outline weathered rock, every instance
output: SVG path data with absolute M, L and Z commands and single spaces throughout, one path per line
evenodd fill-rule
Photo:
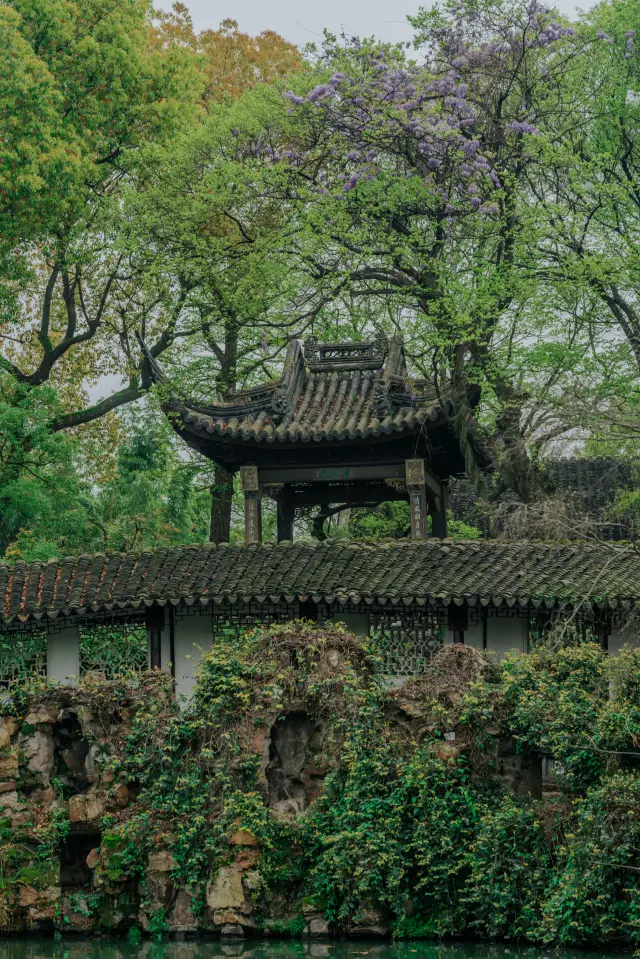
M 4 782 L 0 783 L 0 793 L 4 793 L 16 791 L 17 787 L 17 782 L 14 780 Z
M 39 704 L 29 711 L 25 719 L 25 723 L 30 726 L 35 726 L 42 724 L 55 723 L 58 719 L 60 714 L 60 710 L 58 706 L 54 704 Z
M 27 809 L 25 810 L 12 813 L 11 818 L 11 825 L 13 829 L 25 826 L 33 822 L 33 813 Z
M 69 803 L 69 818 L 71 822 L 81 822 L 97 820 L 104 814 L 104 802 L 102 798 L 97 796 L 90 791 L 70 798 Z
M 19 738 L 19 744 L 23 751 L 26 764 L 30 771 L 40 775 L 44 785 L 49 785 L 50 777 L 53 771 L 54 757 L 54 747 L 51 727 L 42 724 L 34 734 L 26 736 L 22 734 Z
M 18 721 L 13 717 L 2 717 L 0 720 L 0 728 L 7 732 L 10 738 L 14 736 L 17 732 L 19 728 Z
M 89 853 L 86 858 L 86 865 L 90 870 L 94 870 L 98 865 L 100 861 L 100 847 L 96 847 L 91 849 Z
M 220 931 L 221 938 L 244 938 L 244 931 L 242 925 L 223 925 Z
M 238 910 L 226 909 L 221 910 L 216 910 L 213 915 L 214 923 L 218 926 L 239 925 L 246 929 L 255 929 L 256 925 L 253 919 L 245 913 Z
M 258 841 L 255 836 L 250 830 L 238 829 L 235 833 L 234 832 L 228 840 L 231 845 L 252 847 L 258 845 Z
M 329 936 L 329 923 L 324 919 L 315 918 L 308 923 L 307 930 L 308 935 L 313 936 Z
M 20 803 L 17 791 L 10 791 L 12 792 L 7 792 L 0 795 L 0 806 L 5 808 L 16 809 L 20 806 Z
M 191 910 L 192 898 L 185 889 L 180 889 L 176 894 L 172 910 L 168 918 L 168 924 L 173 932 L 193 932 L 198 930 L 198 921 Z
M 215 878 L 208 883 L 206 889 L 206 897 L 208 906 L 214 913 L 218 910 L 241 908 L 246 903 L 242 883 L 242 871 L 232 866 L 226 866 L 220 868 Z
M 254 870 L 250 870 L 243 874 L 243 888 L 249 892 L 255 891 L 260 886 L 260 875 L 258 871 Z
M 454 765 L 457 760 L 460 751 L 456 746 L 450 743 L 436 743 L 433 747 L 433 753 L 442 761 Z
M 129 790 L 126 784 L 120 783 L 113 789 L 109 795 L 109 801 L 110 805 L 120 808 L 124 808 L 129 804 L 130 798 Z
M 61 894 L 60 886 L 53 886 L 40 890 L 30 886 L 21 886 L 18 895 L 19 904 L 28 911 L 29 921 L 39 921 L 53 919 Z
M 235 866 L 242 870 L 252 869 L 260 861 L 260 850 L 256 848 L 240 847 L 240 848 L 236 855 L 234 862 Z
M 18 756 L 15 750 L 10 753 L 5 755 L 0 755 L 0 781 L 8 781 L 16 779 L 19 773 Z
M 11 737 L 8 729 L 4 726 L 0 726 L 0 749 L 7 749 L 10 745 Z
M 364 937 L 383 938 L 387 936 L 389 932 L 389 928 L 384 915 L 377 910 L 370 910 L 359 917 L 358 922 L 353 924 L 351 928 L 351 934 Z
M 169 873 L 175 868 L 176 864 L 173 855 L 167 850 L 160 850 L 156 852 L 149 854 L 148 861 L 148 870 L 152 871 Z
M 31 801 L 38 804 L 44 804 L 52 802 L 55 797 L 55 793 L 52 787 L 50 786 L 43 789 L 39 788 L 31 791 L 30 796 Z

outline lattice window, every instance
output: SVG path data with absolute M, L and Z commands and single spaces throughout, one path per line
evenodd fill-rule
M 132 672 L 142 672 L 148 668 L 148 637 L 145 623 L 138 621 L 116 621 L 110 622 L 102 622 L 81 627 L 80 640 L 80 672 L 82 676 L 88 671 L 97 671 L 104 672 L 108 678 Z
M 370 636 L 375 640 L 384 662 L 382 671 L 385 675 L 402 676 L 420 675 L 426 671 L 433 656 L 442 648 L 445 638 L 445 613 L 442 609 L 417 613 L 401 612 L 371 612 Z
M 12 630 L 5 633 L 0 633 L 0 688 L 9 689 L 27 680 L 32 680 L 36 677 L 46 679 L 47 675 L 47 642 L 45 630 Z

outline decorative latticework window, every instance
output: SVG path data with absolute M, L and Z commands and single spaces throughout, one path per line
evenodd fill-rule
M 80 639 L 80 674 L 84 675 L 87 671 L 101 671 L 109 678 L 132 672 L 142 672 L 148 668 L 148 636 L 144 621 L 115 621 L 85 625 L 81 628 Z
M 46 680 L 47 672 L 47 641 L 45 631 L 40 629 L 13 629 L 6 632 L 0 633 L 0 688 L 9 689 L 21 683 L 38 677 Z
M 417 612 L 372 612 L 371 616 L 370 635 L 375 641 L 383 661 L 383 674 L 393 676 L 411 676 L 423 674 L 428 667 L 431 659 L 443 646 L 445 638 L 445 611 L 437 609 Z

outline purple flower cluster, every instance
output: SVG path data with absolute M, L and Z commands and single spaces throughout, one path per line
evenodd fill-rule
M 526 121 L 512 121 L 508 124 L 508 128 L 517 133 L 526 134 L 538 134 L 539 130 L 532 124 Z

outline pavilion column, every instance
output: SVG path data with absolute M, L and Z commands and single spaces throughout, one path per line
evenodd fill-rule
M 424 460 L 405 460 L 406 486 L 409 498 L 411 523 L 411 539 L 427 539 L 427 506 L 425 484 Z
M 294 525 L 295 509 L 291 495 L 287 490 L 283 489 L 279 494 L 277 498 L 277 542 L 293 541 L 294 533 Z
M 261 542 L 262 533 L 261 510 L 261 492 L 259 483 L 258 468 L 254 466 L 245 466 L 240 469 L 241 477 L 241 486 L 244 496 L 245 545 Z
M 434 501 L 434 507 L 431 513 L 432 523 L 432 537 L 445 538 L 447 535 L 447 498 L 445 485 L 441 485 L 440 490 L 440 494 Z

